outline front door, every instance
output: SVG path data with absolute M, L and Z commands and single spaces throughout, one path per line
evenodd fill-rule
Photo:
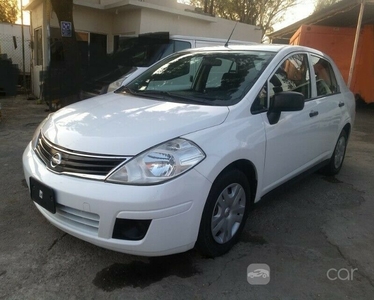
M 266 148 L 266 156 L 264 169 L 263 192 L 265 193 L 286 181 L 314 163 L 318 158 L 320 154 L 319 137 L 319 131 L 317 101 L 311 99 L 312 92 L 311 75 L 308 60 L 308 55 L 303 53 L 297 53 L 286 58 L 268 81 L 267 91 L 270 98 L 277 93 L 284 91 L 296 91 L 304 94 L 305 100 L 305 106 L 302 111 L 290 112 L 282 112 L 279 121 L 275 124 L 270 124 L 266 114 L 263 114 L 267 141 Z

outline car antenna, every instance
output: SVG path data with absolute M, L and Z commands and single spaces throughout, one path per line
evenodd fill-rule
M 235 24 L 235 25 L 228 39 L 225 44 L 225 47 L 228 47 L 228 45 L 233 33 L 234 33 L 236 27 L 238 23 L 238 20 Z

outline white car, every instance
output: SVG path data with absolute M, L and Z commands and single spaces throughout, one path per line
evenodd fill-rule
M 348 139 L 354 122 L 355 110 L 354 96 L 346 86 L 336 66 L 330 58 L 318 51 L 305 47 L 281 45 L 253 45 L 192 49 L 173 54 L 151 67 L 127 85 L 112 93 L 68 106 L 52 114 L 41 123 L 23 155 L 24 173 L 37 209 L 54 225 L 72 235 L 99 246 L 121 252 L 147 256 L 158 256 L 187 251 L 196 245 L 203 254 L 214 257 L 226 253 L 238 240 L 248 215 L 250 206 L 267 193 L 292 178 L 312 168 L 321 168 L 329 176 L 338 173 L 342 166 Z

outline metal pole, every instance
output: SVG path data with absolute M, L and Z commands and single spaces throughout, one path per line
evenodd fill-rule
M 354 68 L 356 60 L 358 44 L 359 40 L 362 22 L 364 10 L 365 2 L 365 0 L 361 0 L 361 3 L 356 32 L 353 50 L 350 67 L 348 80 L 347 84 L 349 89 L 351 86 Z
M 21 32 L 22 40 L 22 51 L 23 69 L 23 85 L 24 91 L 26 94 L 26 83 L 25 66 L 25 55 L 24 38 L 24 30 L 23 13 L 23 0 L 20 0 L 21 6 L 21 28 L 22 34 Z

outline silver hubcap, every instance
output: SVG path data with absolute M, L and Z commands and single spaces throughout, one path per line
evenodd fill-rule
M 346 145 L 346 141 L 344 136 L 341 136 L 338 141 L 336 146 L 335 153 L 334 162 L 334 166 L 337 170 L 339 168 L 342 163 L 344 156 Z
M 211 229 L 214 240 L 218 243 L 221 244 L 228 242 L 234 235 L 237 231 L 242 221 L 245 210 L 246 198 L 245 192 L 243 188 L 240 184 L 235 183 L 226 187 L 221 193 L 218 198 L 213 211 L 211 223 Z

